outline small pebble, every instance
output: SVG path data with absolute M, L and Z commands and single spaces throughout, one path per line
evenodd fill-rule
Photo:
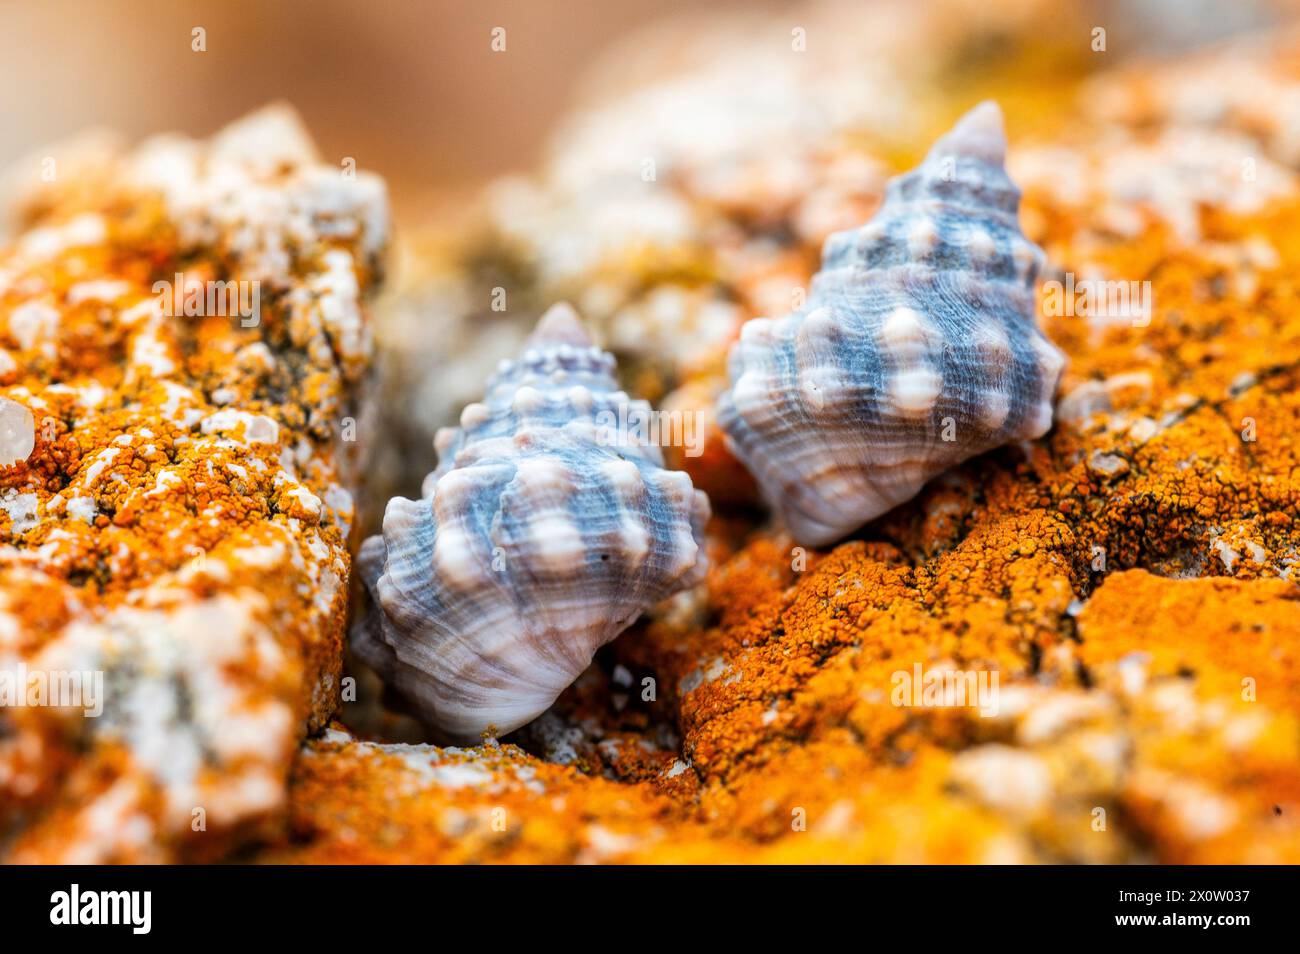
M 25 461 L 32 453 L 35 443 L 35 432 L 34 419 L 30 410 L 22 404 L 6 398 L 0 398 L 0 467 L 7 467 L 21 461 Z

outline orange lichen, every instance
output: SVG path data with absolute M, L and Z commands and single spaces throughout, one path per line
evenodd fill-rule
M 352 405 L 366 344 L 342 338 L 376 267 L 372 248 L 384 238 L 367 232 L 349 184 L 337 186 L 334 205 L 314 214 L 309 143 L 267 178 L 240 144 L 269 123 L 291 153 L 300 134 L 291 115 L 273 110 L 223 132 L 212 144 L 155 144 L 152 160 L 170 159 L 172 174 L 192 176 L 178 198 L 142 171 L 136 154 L 102 156 L 98 190 L 53 190 L 32 207 L 23 233 L 0 253 L 0 392 L 32 410 L 38 432 L 31 456 L 0 473 L 0 653 L 5 672 L 82 673 L 102 679 L 99 714 L 83 715 L 92 705 L 19 702 L 0 711 L 0 840 L 15 861 L 150 861 L 221 856 L 280 807 L 290 758 L 304 732 L 324 724 L 336 705 L 348 595 L 348 448 L 338 441 L 337 424 Z M 263 299 L 257 312 L 177 313 L 173 296 L 158 292 L 181 275 L 186 287 L 229 283 Z M 316 222 L 291 218 L 315 214 L 335 218 L 326 241 Z
M 550 863 L 617 860 L 649 830 L 682 814 L 670 803 L 644 788 L 587 778 L 574 769 L 539 761 L 513 746 L 493 746 L 470 749 L 440 749 L 430 746 L 384 746 L 355 741 L 337 728 L 308 745 L 294 772 L 295 799 L 287 828 L 291 844 L 262 856 L 267 861 L 346 863 L 477 862 Z

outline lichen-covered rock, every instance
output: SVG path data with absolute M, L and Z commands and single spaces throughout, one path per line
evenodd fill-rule
M 229 127 L 207 142 L 160 136 L 131 151 L 106 150 L 19 206 L 19 235 L 0 252 L 0 396 L 29 410 L 35 421 L 34 449 L 0 473 L 0 678 L 28 680 L 0 709 L 0 848 L 7 860 L 57 862 L 156 861 L 219 856 L 283 810 L 289 764 L 305 731 L 323 725 L 337 704 L 348 593 L 355 447 L 346 439 L 371 348 L 362 298 L 375 286 L 388 231 L 384 187 L 369 174 L 347 179 L 321 162 L 294 114 L 273 107 Z
M 294 796 L 286 840 L 260 856 L 271 863 L 591 863 L 630 860 L 639 849 L 664 842 L 688 817 L 683 808 L 647 786 L 631 786 L 589 777 L 573 767 L 543 761 L 512 745 L 447 748 L 416 744 L 382 744 L 358 740 L 337 725 L 307 745 L 297 763 L 293 781 Z

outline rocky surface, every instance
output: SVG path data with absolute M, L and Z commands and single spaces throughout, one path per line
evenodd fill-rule
M 384 186 L 371 176 L 346 177 L 323 164 L 292 112 L 271 107 L 202 142 L 162 136 L 133 150 L 53 148 L 50 180 L 34 165 L 16 203 L 19 235 L 0 252 L 0 394 L 32 412 L 36 427 L 31 454 L 0 471 L 0 671 L 20 688 L 0 710 L 0 855 L 12 862 L 141 862 L 221 857 L 283 811 L 289 766 L 304 734 L 323 725 L 337 705 L 348 594 L 355 449 L 346 431 L 371 348 L 361 299 L 374 285 L 388 227 Z

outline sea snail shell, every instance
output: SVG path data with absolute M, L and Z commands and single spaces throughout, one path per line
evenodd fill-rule
M 1053 395 L 1065 358 L 1036 326 L 1034 289 L 1044 253 L 1024 236 L 1017 223 L 1020 194 L 1003 169 L 1006 144 L 999 107 L 988 101 L 972 109 L 932 149 L 919 167 L 890 181 L 880 210 L 864 227 L 830 236 L 803 310 L 776 320 L 747 321 L 729 359 L 730 388 L 719 398 L 718 416 L 733 451 L 753 472 L 768 500 L 800 544 L 829 544 L 916 494 L 929 479 L 957 463 L 1008 442 L 1039 437 L 1051 427 Z
M 409 698 L 427 723 L 452 742 L 472 742 L 510 731 L 541 715 L 589 664 L 595 652 L 662 599 L 701 582 L 707 568 L 702 532 L 710 513 L 707 497 L 682 473 L 664 469 L 660 447 L 619 432 L 609 423 L 651 413 L 648 403 L 630 400 L 616 385 L 614 357 L 596 348 L 572 308 L 558 304 L 543 317 L 519 360 L 502 362 L 482 401 L 465 407 L 458 426 L 438 433 L 439 467 L 426 478 L 422 500 L 394 499 L 387 505 L 381 534 L 364 541 L 357 565 L 374 604 L 352 633 L 355 652 Z

